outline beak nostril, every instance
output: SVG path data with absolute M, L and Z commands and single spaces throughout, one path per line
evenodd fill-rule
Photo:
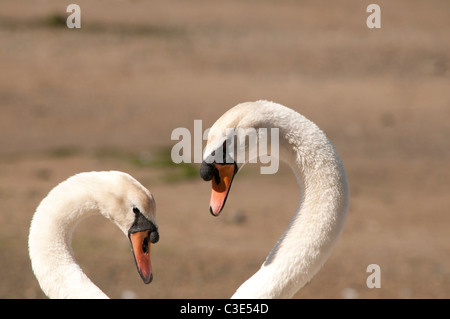
M 150 235 L 144 238 L 142 246 L 142 250 L 144 254 L 148 254 L 149 252 L 149 239 Z
M 220 174 L 218 170 L 216 169 L 215 168 L 213 172 L 214 176 L 214 179 L 216 184 L 220 184 L 221 182 Z

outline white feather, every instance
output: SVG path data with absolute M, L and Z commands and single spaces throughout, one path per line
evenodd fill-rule
M 326 261 L 335 245 L 345 224 L 348 207 L 348 186 L 345 170 L 335 148 L 323 132 L 312 122 L 293 110 L 279 104 L 267 101 L 258 101 L 239 104 L 232 108 L 217 120 L 210 130 L 204 154 L 204 158 L 221 145 L 226 137 L 226 128 L 279 128 L 280 159 L 288 163 L 292 168 L 299 183 L 304 189 L 298 208 L 281 237 L 259 270 L 238 288 L 232 298 L 290 298 L 312 278 Z
M 84 218 L 98 212 L 113 222 L 127 235 L 127 231 L 134 222 L 133 206 L 137 206 L 146 217 L 156 225 L 155 204 L 152 194 L 131 176 L 125 173 L 114 171 L 108 172 L 91 172 L 74 175 L 54 188 L 49 193 L 40 203 L 32 219 L 28 241 L 30 258 L 32 263 L 32 268 L 44 293 L 51 298 L 108 298 L 105 294 L 85 275 L 75 260 L 71 246 L 71 239 L 74 228 Z

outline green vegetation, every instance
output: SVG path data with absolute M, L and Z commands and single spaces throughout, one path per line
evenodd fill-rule
M 197 165 L 186 163 L 175 164 L 171 159 L 171 155 L 170 148 L 162 148 L 152 152 L 147 152 L 139 155 L 133 154 L 130 158 L 132 164 L 139 167 L 146 167 L 159 168 L 165 172 L 163 179 L 165 182 L 172 183 L 177 182 L 188 179 L 197 178 L 199 175 L 199 169 Z

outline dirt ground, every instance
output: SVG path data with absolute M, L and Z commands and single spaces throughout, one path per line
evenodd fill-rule
M 28 228 L 35 208 L 53 186 L 77 172 L 96 170 L 120 170 L 128 172 L 149 188 L 156 198 L 161 242 L 151 247 L 155 281 L 145 286 L 137 273 L 128 241 L 119 230 L 100 216 L 81 222 L 75 233 L 73 243 L 76 258 L 90 278 L 112 298 L 228 298 L 242 282 L 257 270 L 294 213 L 300 192 L 292 173 L 284 165 L 276 175 L 259 175 L 257 165 L 246 166 L 236 178 L 224 212 L 216 219 L 208 212 L 210 184 L 203 182 L 196 172 L 198 165 L 175 166 L 170 162 L 171 132 L 177 127 L 193 128 L 193 120 L 201 119 L 206 129 L 229 108 L 241 102 L 266 99 L 291 107 L 318 124 L 333 141 L 346 167 L 351 191 L 349 216 L 343 233 L 327 264 L 294 298 L 450 298 L 450 32 L 450 1 L 376 1 L 381 7 L 381 29 L 368 29 L 366 7 L 375 1 L 241 1 L 110 1 L 75 1 L 81 8 L 81 29 L 68 29 L 65 24 L 67 3 L 59 1 L 2 0 L 0 10 L 0 298 L 45 298 L 32 272 L 27 249 Z M 381 270 L 381 288 L 368 288 L 366 267 L 377 263 Z

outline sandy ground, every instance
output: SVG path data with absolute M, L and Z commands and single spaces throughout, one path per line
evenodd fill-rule
M 371 30 L 366 27 L 368 1 L 190 1 L 77 1 L 82 10 L 82 29 L 70 30 L 64 24 L 67 3 L 56 1 L 2 0 L 0 8 L 0 298 L 45 298 L 32 272 L 27 249 L 28 228 L 35 208 L 52 187 L 78 171 L 120 169 L 133 175 L 152 191 L 157 201 L 157 216 L 162 240 L 152 248 L 154 282 L 145 286 L 137 274 L 127 238 L 113 225 L 98 216 L 81 223 L 75 233 L 73 245 L 78 262 L 95 283 L 113 298 L 228 298 L 241 283 L 259 268 L 294 212 L 300 191 L 292 174 L 284 165 L 276 175 L 259 175 L 257 166 L 248 166 L 237 176 L 224 213 L 215 219 L 208 212 L 210 185 L 191 172 L 199 166 L 171 166 L 167 156 L 175 142 L 169 138 L 175 127 L 193 128 L 193 119 L 202 119 L 206 129 L 225 111 L 239 102 L 267 99 L 289 106 L 316 122 L 333 141 L 345 165 L 351 189 L 350 208 L 345 230 L 326 265 L 295 298 L 450 298 L 450 139 L 450 26 L 448 1 L 377 1 L 381 8 L 382 29 Z M 366 267 L 372 263 L 381 266 L 381 288 L 368 289 Z M 164 157 L 158 166 L 151 160 Z

